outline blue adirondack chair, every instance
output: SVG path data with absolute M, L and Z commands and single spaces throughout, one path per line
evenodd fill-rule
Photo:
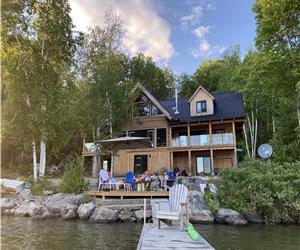
M 126 173 L 125 178 L 125 183 L 126 183 L 130 184 L 133 190 L 137 187 L 135 187 L 136 185 L 134 178 L 135 179 L 134 173 L 129 171 L 129 172 Z

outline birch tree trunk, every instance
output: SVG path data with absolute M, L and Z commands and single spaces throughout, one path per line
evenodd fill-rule
M 36 145 L 34 140 L 32 144 L 33 156 L 33 167 L 34 181 L 37 181 L 38 171 L 37 166 L 37 162 L 36 149 Z
M 39 176 L 44 176 L 45 172 L 46 160 L 46 145 L 44 141 L 42 140 L 40 144 L 40 167 Z

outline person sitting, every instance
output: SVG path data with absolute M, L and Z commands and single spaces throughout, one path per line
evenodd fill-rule
M 98 189 L 99 191 L 102 184 L 106 184 L 109 183 L 110 178 L 108 172 L 103 168 L 101 168 L 99 174 L 98 185 Z
M 141 176 L 142 180 L 145 184 L 145 189 L 148 190 L 150 189 L 151 177 L 151 173 L 149 171 L 145 171 L 142 176 L 142 178 Z
M 155 190 L 158 191 L 160 186 L 160 179 L 158 173 L 156 173 L 152 176 L 151 185 L 151 190 Z
M 180 174 L 180 169 L 178 167 L 174 167 L 173 172 L 173 174 L 175 178 L 179 176 Z
M 162 176 L 160 176 L 161 184 L 161 188 L 165 189 L 166 190 L 169 188 L 167 184 L 168 179 L 169 181 L 169 176 L 167 172 L 168 171 L 164 171 Z
M 185 171 L 187 170 L 183 170 L 181 173 L 181 176 L 188 176 L 187 172 Z

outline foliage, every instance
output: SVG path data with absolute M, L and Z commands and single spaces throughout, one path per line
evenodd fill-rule
M 62 183 L 61 184 L 59 188 L 61 192 L 66 193 L 73 193 L 77 194 L 87 190 L 88 186 L 88 184 L 85 180 L 83 175 L 84 173 L 83 161 L 82 157 L 78 157 L 80 156 L 74 158 L 71 162 L 66 165 Z
M 82 203 L 80 204 L 87 203 L 88 203 L 92 201 L 92 200 L 91 196 L 90 196 L 85 193 L 84 192 L 83 196 L 80 201 Z
M 50 181 L 49 180 L 46 176 L 40 177 L 39 177 L 37 181 L 34 181 L 33 177 L 31 176 L 24 180 L 29 184 L 32 194 L 35 195 L 43 195 L 43 191 L 47 189 L 53 189 L 53 186 L 52 186 Z
M 211 192 L 205 192 L 204 195 L 205 204 L 206 204 L 210 211 L 212 211 L 212 213 L 216 214 L 219 208 L 220 208 L 220 204 L 215 193 Z
M 247 208 L 253 209 L 262 215 L 266 222 L 274 222 L 295 223 L 299 221 L 300 211 L 300 162 L 290 163 L 280 163 L 264 161 L 256 161 L 252 162 L 245 162 L 239 169 L 227 169 L 221 172 L 219 177 L 215 183 L 217 186 L 217 196 L 222 207 L 227 207 L 242 212 Z

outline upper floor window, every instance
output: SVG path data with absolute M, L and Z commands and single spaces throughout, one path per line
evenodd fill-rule
M 207 110 L 207 104 L 205 100 L 201 101 L 196 102 L 196 111 L 197 113 L 206 112 Z
M 133 108 L 133 116 L 152 116 L 161 114 L 161 113 L 158 109 L 146 96 L 142 95 L 143 96 L 138 97 L 135 102 Z

